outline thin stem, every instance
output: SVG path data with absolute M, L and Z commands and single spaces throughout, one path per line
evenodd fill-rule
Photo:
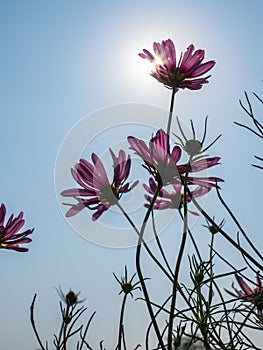
M 123 299 L 121 310 L 120 316 L 119 327 L 118 340 L 118 344 L 116 350 L 121 350 L 122 337 L 124 324 L 123 321 L 124 317 L 124 313 L 126 301 L 128 295 L 129 294 L 125 293 Z
M 261 260 L 263 260 L 263 256 L 262 255 L 256 248 L 249 238 L 244 230 L 241 226 L 231 210 L 230 209 L 226 203 L 223 199 L 219 191 L 218 187 L 216 187 L 216 191 L 219 199 L 220 201 L 228 212 L 235 223 L 249 244 L 250 246 L 258 256 Z
M 188 224 L 187 201 L 187 190 L 188 174 L 190 169 L 190 165 L 192 160 L 192 156 L 190 156 L 188 162 L 184 180 L 184 189 L 183 200 L 184 214 L 183 221 L 184 219 L 183 229 L 183 233 L 179 252 L 175 268 L 173 286 L 171 303 L 170 310 L 168 329 L 168 350 L 172 350 L 173 325 L 174 315 L 174 311 L 176 302 L 178 278 L 184 250 L 186 242 L 187 232 L 188 228 Z
M 174 86 L 172 93 L 170 107 L 168 121 L 167 126 L 167 130 L 168 140 L 169 138 L 170 132 L 172 120 L 174 104 L 175 98 L 175 94 L 177 90 Z
M 142 239 L 142 242 L 147 252 L 152 259 L 159 267 L 166 276 L 172 281 L 173 281 L 173 279 L 171 275 L 169 274 L 158 260 L 151 251 L 146 242 Z M 139 238 L 140 234 L 140 231 L 139 231 L 134 223 L 122 207 L 118 202 L 117 205 L 134 230 L 137 234 Z
M 79 350 L 82 350 L 83 344 L 87 344 L 85 345 L 90 349 L 91 349 L 85 340 L 85 339 L 87 332 L 92 320 L 96 313 L 96 311 L 94 311 L 90 318 L 89 319 L 89 320 L 84 331 L 83 337 L 81 334 L 81 340 L 82 340 L 80 345 Z
M 67 343 L 66 345 L 67 341 L 67 324 L 68 323 L 64 322 L 63 335 L 63 350 L 67 350 Z M 67 305 L 65 316 L 68 316 L 69 314 L 69 305 Z
M 167 268 L 172 276 L 173 276 L 173 273 L 170 266 L 169 267 L 169 263 L 165 255 L 165 253 L 162 246 L 158 236 L 155 224 L 154 213 L 152 210 L 152 224 L 153 230 L 157 244 L 157 245 L 159 249 L 163 259 L 167 267 Z
M 229 242 L 245 256 L 256 266 L 262 271 L 263 271 L 263 266 L 256 260 L 245 250 L 237 243 L 230 237 L 228 235 L 222 228 L 218 226 L 215 222 L 201 207 L 195 199 L 191 194 L 190 190 L 188 190 L 189 195 L 191 196 L 191 200 L 195 206 L 210 223 L 216 228 L 218 232 L 220 232 L 225 239 Z
M 140 281 L 145 300 L 155 332 L 158 339 L 159 345 L 162 350 L 166 350 L 163 341 L 159 328 L 157 324 L 148 293 L 144 280 L 142 272 L 140 263 L 141 251 L 141 247 L 142 245 L 144 232 L 151 212 L 156 199 L 161 189 L 161 185 L 158 185 L 148 209 L 145 216 L 140 232 L 136 251 L 136 266 L 138 277 Z
M 37 294 L 35 294 L 33 298 L 33 300 L 30 307 L 30 316 L 31 324 L 37 339 L 40 346 L 42 350 L 46 350 L 41 341 L 36 328 L 34 318 L 34 306 Z
M 164 307 L 171 297 L 170 295 L 163 303 L 160 307 L 159 305 L 159 310 L 156 312 L 155 317 L 156 318 L 161 311 L 164 311 L 168 313 L 169 312 L 165 310 Z M 146 332 L 146 350 L 149 350 L 149 336 L 152 325 L 152 323 L 151 321 Z M 166 327 L 163 332 L 163 334 L 164 334 Z
M 200 261 L 201 262 L 202 260 L 201 255 L 195 240 L 194 239 L 194 238 L 190 229 L 188 227 L 188 233 L 192 242 L 193 245 Z M 183 216 L 180 209 L 179 210 L 180 216 L 183 221 Z

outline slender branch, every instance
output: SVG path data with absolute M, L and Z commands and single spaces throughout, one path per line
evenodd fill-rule
M 157 244 L 158 247 L 165 263 L 172 277 L 173 275 L 173 271 L 172 271 L 168 261 L 165 255 L 165 253 L 162 246 L 158 236 L 155 224 L 154 213 L 152 210 L 152 224 L 153 230 Z
M 148 246 L 146 242 L 142 239 L 142 242 L 147 252 L 152 259 L 159 267 L 162 271 L 168 278 L 170 281 L 174 281 L 173 280 L 172 276 L 168 273 L 162 265 L 154 255 Z M 138 236 L 138 237 L 140 236 L 140 232 L 137 228 L 136 226 L 128 215 L 118 201 L 117 205 L 134 230 Z
M 96 313 L 96 311 L 94 311 L 89 319 L 89 320 L 84 331 L 83 337 L 82 335 L 81 338 L 82 341 L 80 345 L 79 350 L 81 350 L 84 343 L 87 345 L 88 348 L 87 341 L 86 343 L 85 339 L 87 332 L 92 320 Z M 89 348 L 91 349 L 90 346 Z
M 67 325 L 69 325 L 65 322 L 64 321 L 63 336 L 63 342 L 64 346 L 63 350 L 67 350 L 67 338 L 68 340 L 67 333 Z M 66 310 L 65 316 L 68 316 L 69 314 L 69 305 L 67 305 Z
M 174 310 L 176 302 L 178 278 L 179 276 L 179 272 L 181 264 L 186 241 L 188 226 L 187 200 L 187 190 L 188 174 L 190 169 L 190 165 L 192 160 L 192 156 L 190 156 L 187 165 L 187 167 L 184 180 L 184 186 L 183 201 L 184 213 L 183 222 L 184 220 L 183 229 L 183 233 L 179 252 L 175 268 L 172 295 L 170 310 L 168 329 L 168 345 L 167 349 L 172 350 L 173 325 L 174 315 Z
M 146 303 L 151 320 L 160 346 L 162 350 L 166 350 L 163 341 L 159 328 L 157 324 L 148 293 L 142 272 L 140 263 L 141 251 L 141 247 L 142 245 L 144 232 L 155 201 L 161 189 L 161 187 L 158 183 L 158 186 L 155 192 L 151 202 L 147 211 L 141 228 L 137 245 L 136 254 L 136 266 L 137 272 L 141 285 Z
M 191 197 L 191 199 L 196 208 L 200 211 L 205 218 L 216 228 L 218 232 L 220 232 L 222 236 L 245 256 L 256 266 L 262 271 L 263 271 L 263 266 L 256 260 L 245 250 L 228 235 L 222 228 L 218 226 L 212 218 L 206 213 L 204 209 L 202 209 L 198 202 L 195 199 L 191 194 L 190 190 L 188 188 L 188 192 Z
M 244 128 L 250 131 L 256 135 L 257 136 L 261 138 L 263 138 L 263 135 L 260 134 L 251 128 L 245 125 L 238 122 L 235 122 L 233 123 Z
M 216 185 L 216 189 L 217 195 L 220 201 L 228 212 L 235 223 L 239 229 L 240 231 L 243 235 L 250 246 L 258 256 L 261 260 L 263 260 L 263 256 L 262 255 L 256 248 L 252 242 L 249 238 L 244 230 L 241 226 L 236 218 L 233 213 L 227 205 L 225 201 L 223 199 L 219 191 L 219 189 Z
M 167 126 L 167 130 L 168 140 L 169 138 L 170 132 L 172 120 L 174 104 L 175 98 L 175 94 L 177 90 L 174 86 L 172 93 L 170 107 L 168 121 Z
M 123 329 L 124 325 L 123 321 L 124 317 L 124 313 L 126 301 L 128 295 L 129 294 L 125 293 L 123 299 L 121 309 L 119 324 L 118 340 L 118 344 L 116 348 L 116 350 L 121 350 L 122 336 L 123 332 L 124 333 Z
M 42 350 L 46 350 L 42 343 L 36 328 L 34 318 L 34 306 L 37 294 L 35 294 L 33 298 L 33 300 L 30 307 L 30 316 L 31 324 L 33 328 L 35 334 L 37 338 L 39 344 Z

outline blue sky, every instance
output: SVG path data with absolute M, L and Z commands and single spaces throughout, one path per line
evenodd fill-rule
M 200 134 L 205 116 L 209 115 L 209 141 L 222 132 L 222 137 L 209 153 L 222 156 L 221 165 L 213 170 L 213 174 L 225 178 L 222 193 L 258 246 L 262 245 L 262 237 L 258 229 L 261 224 L 261 172 L 250 166 L 254 154 L 260 155 L 260 142 L 246 131 L 234 125 L 233 121 L 249 122 L 238 103 L 245 90 L 250 94 L 254 91 L 262 96 L 262 69 L 263 49 L 261 44 L 262 28 L 262 2 L 258 0 L 208 1 L 135 1 L 127 3 L 119 1 L 32 1 L 2 1 L 0 5 L 1 80 L 0 89 L 2 169 L 0 174 L 1 202 L 6 204 L 9 214 L 24 211 L 28 228 L 35 227 L 28 253 L 24 254 L 1 250 L 2 268 L 1 284 L 2 314 L 0 322 L 1 348 L 8 350 L 19 350 L 37 349 L 37 344 L 29 323 L 29 307 L 34 293 L 38 293 L 37 306 L 37 322 L 44 338 L 50 340 L 57 327 L 58 315 L 57 295 L 54 287 L 61 286 L 65 291 L 69 288 L 81 292 L 81 296 L 85 297 L 89 312 L 98 311 L 92 327 L 94 340 L 105 339 L 105 345 L 109 350 L 116 345 L 117 318 L 121 299 L 117 295 L 119 288 L 113 279 L 112 271 L 121 276 L 125 264 L 134 273 L 134 248 L 118 249 L 108 248 L 91 243 L 75 233 L 65 220 L 58 205 L 54 185 L 54 173 L 57 154 L 66 135 L 83 117 L 90 118 L 91 124 L 97 121 L 91 118 L 95 111 L 117 104 L 142 103 L 167 110 L 171 93 L 150 77 L 143 61 L 136 55 L 144 48 L 151 49 L 153 41 L 159 41 L 171 37 L 179 51 L 183 51 L 191 43 L 206 50 L 206 59 L 215 59 L 217 63 L 208 84 L 200 91 L 183 91 L 178 94 L 175 106 L 175 114 L 187 121 L 192 118 Z M 131 334 L 137 334 L 135 342 L 139 342 L 143 333 L 138 321 L 134 327 L 132 320 L 145 318 L 143 304 L 131 302 L 127 316 Z M 207 207 L 211 214 L 224 215 L 215 203 L 215 197 L 212 193 L 207 199 Z M 151 282 L 154 289 L 153 295 L 159 293 L 158 277 Z M 154 270 L 147 265 L 145 274 L 154 275 Z M 93 143 L 97 152 L 102 152 L 100 144 Z M 172 236 L 168 234 L 163 239 L 168 245 Z M 89 230 L 94 229 L 87 214 Z M 167 253 L 172 257 L 175 251 L 171 249 Z M 219 242 L 223 248 L 228 246 L 223 242 Z M 162 119 L 160 127 L 166 126 Z M 258 113 L 263 113 L 258 104 Z

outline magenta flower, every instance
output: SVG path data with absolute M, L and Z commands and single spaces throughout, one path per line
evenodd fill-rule
M 258 315 L 261 317 L 263 316 L 262 309 L 263 311 L 263 288 L 262 281 L 259 276 L 259 274 L 257 274 L 256 279 L 256 287 L 252 289 L 247 284 L 242 277 L 235 273 L 235 277 L 238 283 L 241 288 L 241 291 L 234 287 L 234 284 L 232 284 L 232 287 L 235 291 L 235 293 L 227 290 L 226 291 L 231 295 L 238 298 L 251 303 L 256 306 Z
M 143 140 L 130 136 L 128 137 L 128 141 L 131 147 L 130 148 L 135 151 L 135 154 L 142 158 L 144 162 L 144 166 L 149 172 L 156 180 L 157 182 L 161 181 L 163 186 L 164 186 L 174 181 L 179 175 L 176 165 L 181 156 L 181 150 L 179 146 L 175 146 L 171 153 L 170 151 L 169 138 L 163 129 L 159 129 L 156 134 L 150 141 L 148 147 Z
M 132 189 L 137 185 L 138 181 L 134 182 L 130 187 L 128 183 L 124 184 L 128 177 L 130 172 L 131 162 L 130 155 L 126 160 L 126 155 L 124 151 L 120 150 L 117 158 L 114 153 L 110 150 L 113 162 L 113 179 L 110 183 L 104 167 L 101 161 L 97 155 L 93 153 L 92 156 L 93 165 L 85 159 L 82 159 L 71 169 L 72 175 L 75 180 L 82 188 L 74 188 L 62 191 L 61 195 L 67 197 L 72 197 L 77 200 L 77 204 L 66 204 L 72 207 L 67 211 L 66 216 L 69 217 L 73 216 L 80 212 L 82 209 L 86 207 L 92 210 L 96 210 L 92 217 L 92 220 L 96 220 L 111 206 L 117 204 L 123 193 L 129 192 Z
M 183 180 L 187 170 L 187 164 L 177 165 L 178 161 L 180 160 L 182 152 L 180 146 L 175 146 L 170 153 L 169 137 L 166 132 L 160 129 L 150 141 L 148 147 L 143 140 L 130 136 L 128 137 L 128 141 L 131 147 L 130 147 L 138 156 L 142 158 L 144 162 L 144 166 L 159 184 L 163 186 L 178 182 L 178 179 Z M 191 166 L 189 170 L 189 175 L 203 170 L 218 164 L 220 159 L 219 157 L 207 158 L 200 158 L 191 161 Z M 216 186 L 216 182 L 220 182 L 224 180 L 214 177 L 194 177 L 188 176 L 188 184 L 194 184 L 207 187 L 209 182 L 209 186 Z
M 153 209 L 158 210 L 169 209 L 167 208 L 174 209 L 180 209 L 183 205 L 183 186 L 179 180 L 171 185 L 172 188 L 168 190 L 163 188 L 159 191 L 158 196 L 154 203 Z M 191 197 L 188 193 L 186 197 L 187 202 L 191 202 L 192 198 L 197 198 L 202 196 L 209 192 L 214 185 L 214 184 L 207 181 L 207 185 L 197 186 L 191 193 Z M 147 209 L 150 205 L 150 204 L 157 189 L 157 184 L 151 177 L 149 180 L 149 186 L 145 184 L 143 185 L 148 194 L 144 195 L 146 199 L 149 203 L 144 204 Z M 192 213 L 196 215 L 193 211 Z
M 187 88 L 191 90 L 197 90 L 202 88 L 203 84 L 208 83 L 208 79 L 211 75 L 202 78 L 198 78 L 209 71 L 215 64 L 214 60 L 203 63 L 205 52 L 200 49 L 195 51 L 195 48 L 193 44 L 189 45 L 186 51 L 178 61 L 174 44 L 172 40 L 168 39 L 159 43 L 153 42 L 153 49 L 155 56 L 147 50 L 145 48 L 139 56 L 147 60 L 155 65 L 155 69 L 149 74 L 166 87 L 170 89 L 175 89 L 176 91 L 180 88 L 184 89 Z
M 25 222 L 23 218 L 24 213 L 22 212 L 16 217 L 12 214 L 9 218 L 6 224 L 4 224 L 6 213 L 6 208 L 4 204 L 1 204 L 0 209 L 0 248 L 5 249 L 9 249 L 17 251 L 24 252 L 28 251 L 28 248 L 20 247 L 20 244 L 30 243 L 32 240 L 26 236 L 30 235 L 35 229 L 27 230 L 21 233 L 18 233 L 20 229 L 24 226 Z

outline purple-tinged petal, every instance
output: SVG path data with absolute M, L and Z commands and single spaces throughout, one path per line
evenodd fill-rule
M 67 197 L 84 196 L 92 196 L 96 195 L 96 191 L 92 190 L 84 189 L 73 188 L 71 189 L 65 190 L 61 192 L 61 195 Z
M 214 67 L 215 63 L 215 61 L 209 61 L 207 62 L 202 64 L 197 67 L 191 74 L 191 78 L 194 78 L 198 76 L 202 75 L 207 72 Z
M 189 79 L 184 81 L 182 84 L 182 89 L 187 88 L 191 90 L 197 90 L 202 88 L 204 84 L 206 84 L 210 81 L 206 80 L 211 77 L 211 75 L 204 78 L 202 78 L 190 80 Z
M 66 213 L 66 217 L 71 217 L 77 214 L 83 209 L 85 208 L 84 204 L 80 202 L 74 205 L 72 205 L 72 206 Z
M 246 283 L 243 279 L 242 277 L 237 274 L 235 274 L 235 277 L 240 286 L 244 292 L 248 295 L 253 293 L 253 291 Z
M 180 160 L 182 151 L 180 147 L 179 146 L 175 146 L 172 151 L 171 156 L 172 160 L 173 158 L 174 164 L 178 164 L 176 163 Z
M 101 161 L 98 156 L 94 153 L 92 155 L 92 160 L 94 164 L 94 181 L 95 183 L 100 182 L 98 183 L 104 184 L 109 183 L 108 177 L 106 173 L 105 169 Z
M 154 56 L 147 50 L 145 49 L 143 49 L 143 53 L 139 53 L 139 56 L 144 59 L 148 59 L 147 60 L 151 62 L 149 63 L 153 63 L 155 60 Z
M 93 214 L 92 216 L 92 220 L 95 221 L 102 215 L 104 211 L 108 210 L 108 208 L 102 205 L 101 205 L 98 211 Z
M 0 226 L 3 226 L 5 218 L 6 212 L 6 208 L 4 204 L 1 204 L 0 209 Z
M 5 230 L 5 236 L 3 237 L 8 238 L 11 236 L 15 234 L 22 228 L 25 223 L 25 221 L 23 220 L 19 220 L 15 222 Z

